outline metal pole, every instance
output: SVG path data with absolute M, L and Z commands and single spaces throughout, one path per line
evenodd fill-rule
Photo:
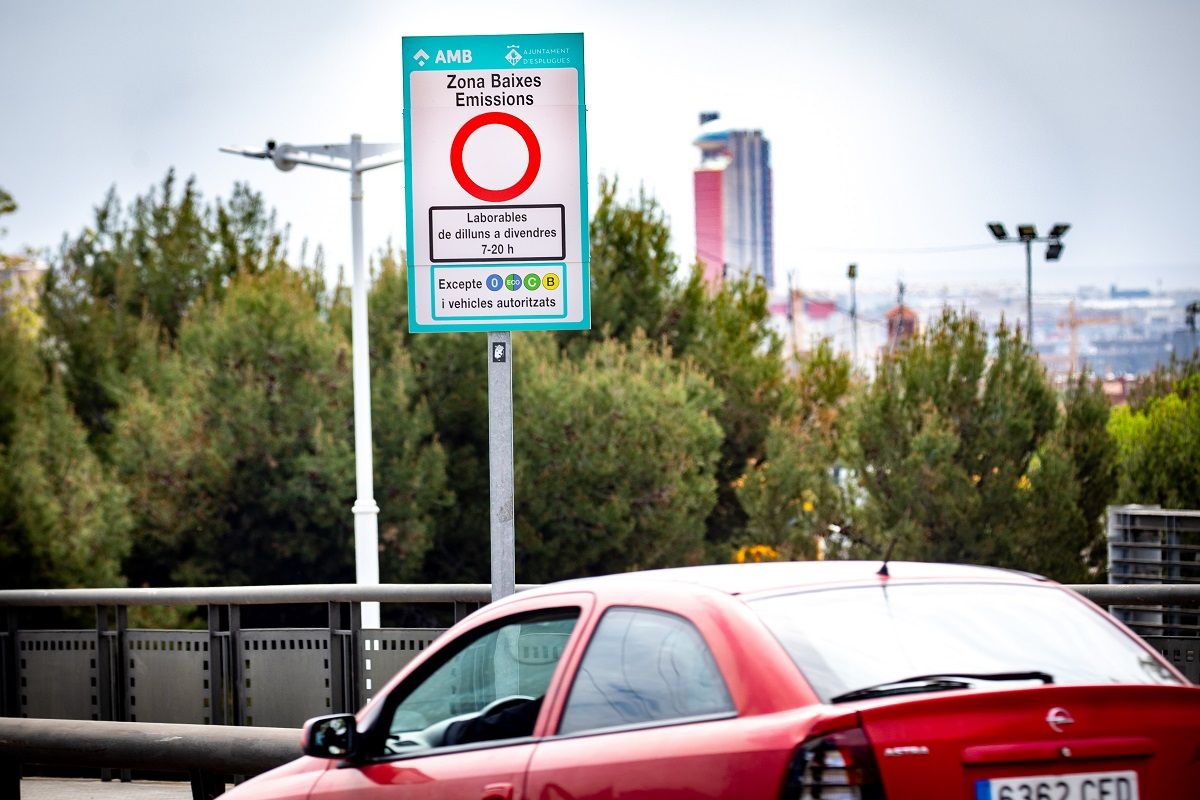
M 354 521 L 356 582 L 361 585 L 379 585 L 378 526 L 378 507 L 373 496 L 373 464 L 371 430 L 371 402 L 367 316 L 367 279 L 363 262 L 361 136 L 354 133 L 351 138 L 350 157 L 353 274 L 352 297 L 352 355 L 357 499 L 352 509 Z M 380 608 L 378 603 L 364 603 L 362 607 L 362 627 L 374 629 L 380 627 Z
M 852 368 L 857 368 L 858 350 L 858 336 L 857 313 L 856 288 L 857 264 L 851 264 L 848 269 L 848 275 L 850 280 L 851 298 L 851 307 L 850 312 L 852 324 Z
M 491 595 L 493 601 L 515 593 L 515 494 L 513 472 L 513 427 L 511 330 L 488 333 L 488 395 L 489 431 L 491 578 Z
M 1032 241 L 1027 239 L 1025 243 L 1026 249 L 1026 257 L 1027 311 L 1027 338 L 1031 348 L 1033 344 L 1032 298 L 1032 293 L 1031 284 L 1032 280 L 1031 251 Z

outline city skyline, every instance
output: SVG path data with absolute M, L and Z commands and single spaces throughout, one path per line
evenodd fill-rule
M 846 264 L 859 263 L 861 287 L 1024 286 L 1023 253 L 992 241 L 986 223 L 1072 224 L 1061 260 L 1049 265 L 1035 252 L 1033 294 L 1081 285 L 1164 288 L 1200 286 L 1200 149 L 1200 105 L 1193 75 L 1200 73 L 1200 7 L 1168 0 L 1137 5 L 1076 0 L 967 7 L 946 0 L 901 6 L 876 0 L 844 3 L 749 3 L 733 12 L 718 2 L 594 5 L 533 0 L 515 9 L 480 3 L 445 8 L 411 2 L 158 4 L 143 0 L 85 3 L 0 1 L 0 67 L 7 77 L 0 100 L 10 122 L 0 130 L 1 184 L 19 203 L 0 249 L 55 248 L 62 234 L 77 235 L 112 185 L 126 202 L 160 182 L 169 167 L 196 178 L 206 197 L 228 196 L 234 181 L 247 181 L 292 229 L 293 257 L 304 239 L 324 247 L 331 273 L 350 262 L 346 181 L 339 175 L 278 173 L 268 165 L 217 153 L 219 145 L 260 145 L 269 138 L 298 143 L 345 142 L 355 131 L 376 142 L 401 141 L 400 38 L 403 34 L 584 31 L 588 70 L 588 160 L 592 188 L 600 174 L 618 177 L 624 197 L 643 189 L 660 202 L 671 223 L 673 247 L 685 269 L 695 258 L 692 178 L 696 111 L 717 108 L 732 128 L 760 130 L 771 141 L 775 212 L 775 282 L 830 292 L 844 286 Z M 367 253 L 404 239 L 403 169 L 395 167 L 368 176 L 364 211 Z

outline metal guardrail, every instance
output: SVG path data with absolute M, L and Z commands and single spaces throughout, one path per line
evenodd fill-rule
M 341 602 L 426 603 L 490 603 L 490 584 L 383 584 L 375 586 L 362 586 L 355 584 L 306 584 L 288 585 L 224 587 L 114 588 L 0 590 L 0 607 L 39 607 L 248 605 Z M 1170 603 L 1200 608 L 1200 585 L 1152 584 L 1068 584 L 1069 588 L 1097 603 L 1151 604 Z M 537 584 L 518 584 L 517 591 L 534 588 Z
M 226 781 L 234 776 L 253 776 L 299 757 L 301 730 L 278 728 L 242 728 L 225 726 L 34 719 L 0 718 L 0 797 L 20 800 L 21 765 L 53 765 L 57 766 L 137 769 L 158 772 L 180 772 L 188 774 L 194 800 L 209 800 L 224 792 Z
M 67 606 L 152 606 L 251 605 L 337 602 L 432 603 L 490 603 L 491 584 L 383 584 L 372 586 L 352 584 L 305 584 L 290 585 L 216 587 L 120 588 L 53 589 L 43 590 L 0 590 L 0 607 Z M 532 588 L 533 584 L 520 584 L 517 591 Z
M 1156 584 L 1073 584 L 1066 586 L 1101 606 L 1122 605 L 1175 605 L 1200 609 L 1200 585 Z
M 491 600 L 490 584 L 400 584 L 373 586 L 331 584 L 239 587 L 30 590 L 0 590 L 0 758 L 0 797 L 18 797 L 21 764 L 101 768 L 104 778 L 117 768 L 127 781 L 130 769 L 187 772 L 195 798 L 212 798 L 223 792 L 226 777 L 254 775 L 299 756 L 299 724 L 313 715 L 356 710 L 379 686 L 443 632 L 441 628 L 362 629 L 359 603 L 448 605 L 455 621 Z M 326 606 L 328 625 L 318 628 L 252 628 L 241 625 L 244 606 L 318 604 Z M 129 609 L 144 606 L 205 607 L 208 627 L 197 631 L 129 628 Z M 94 608 L 95 627 L 81 629 L 21 628 L 20 616 L 37 607 Z
M 1176 625 L 1172 628 L 1166 628 L 1162 625 L 1135 621 L 1150 616 L 1162 616 L 1163 609 L 1170 607 L 1193 610 L 1200 608 L 1200 584 L 1092 584 L 1088 585 L 1072 585 L 1068 587 L 1101 606 L 1105 606 L 1120 618 L 1186 676 L 1191 682 L 1200 684 L 1200 635 L 1161 635 L 1165 632 L 1190 630 L 1188 626 Z
M 443 632 L 437 627 L 362 629 L 359 603 L 447 604 L 455 621 L 491 600 L 489 584 L 396 584 L 365 587 L 352 584 L 319 585 L 133 589 L 0 590 L 0 606 L 6 623 L 0 632 L 0 714 L 10 716 L 292 727 L 315 715 L 356 710 L 377 688 Z M 253 628 L 242 625 L 242 609 L 250 605 L 325 604 L 328 624 L 309 628 Z M 199 606 L 207 608 L 207 630 L 166 630 L 129 628 L 128 609 L 140 606 Z M 96 625 L 88 629 L 26 629 L 19 624 L 22 611 L 34 607 L 93 607 Z

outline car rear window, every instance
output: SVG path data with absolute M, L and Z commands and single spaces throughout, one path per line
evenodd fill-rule
M 1050 674 L 1056 684 L 1179 683 L 1178 679 L 1107 618 L 1062 589 L 1050 586 L 942 583 L 938 584 L 898 584 L 801 592 L 751 600 L 749 604 L 775 634 L 820 697 L 825 701 L 849 691 L 919 675 L 1042 671 Z M 1009 689 L 1012 683 L 984 684 Z

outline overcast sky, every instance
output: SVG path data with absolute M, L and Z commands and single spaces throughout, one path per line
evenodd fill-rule
M 695 258 L 691 185 L 697 112 L 713 108 L 738 127 L 760 128 L 773 145 L 777 275 L 793 274 L 798 287 L 842 289 L 847 262 L 860 264 L 860 285 L 885 287 L 902 278 L 915 287 L 1025 285 L 1021 248 L 992 245 L 986 222 L 1072 223 L 1061 262 L 1046 265 L 1035 252 L 1035 289 L 1096 285 L 1198 287 L 1200 281 L 1200 3 L 1190 0 L 1061 0 L 978 2 L 967 0 L 791 0 L 787 2 L 496 0 L 205 2 L 0 0 L 0 183 L 20 204 L 0 248 L 50 247 L 84 227 L 110 185 L 127 201 L 160 180 L 169 167 L 196 178 L 207 197 L 227 195 L 235 181 L 249 181 L 292 227 L 292 244 L 322 243 L 330 265 L 349 264 L 348 179 L 306 167 L 283 175 L 267 163 L 218 153 L 220 144 L 259 145 L 268 138 L 299 143 L 341 142 L 357 131 L 369 142 L 402 140 L 401 36 L 412 35 L 581 31 L 585 34 L 589 173 L 617 175 L 625 192 L 642 186 L 660 201 L 672 222 L 674 247 L 685 263 Z M 403 167 L 367 173 L 364 217 L 368 252 L 404 239 Z

